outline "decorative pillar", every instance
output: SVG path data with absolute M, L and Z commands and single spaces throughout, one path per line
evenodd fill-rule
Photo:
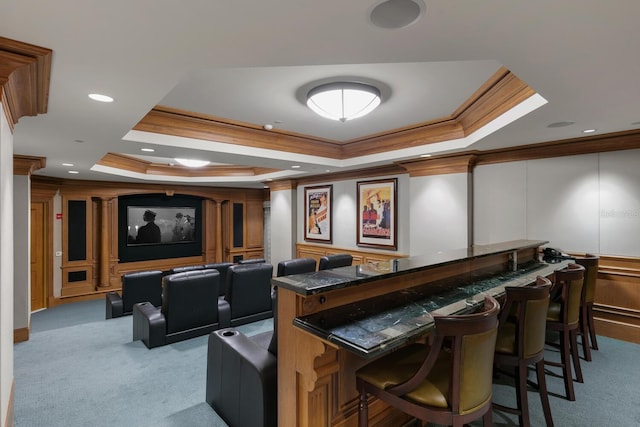
M 215 236 L 215 262 L 218 263 L 223 261 L 223 250 L 222 227 L 222 201 L 215 201 L 216 205 Z
M 106 288 L 110 286 L 110 273 L 109 275 L 110 257 L 109 244 L 111 232 L 111 222 L 109 219 L 109 204 L 112 198 L 108 197 L 101 197 L 101 228 L 99 253 L 100 267 L 100 276 L 98 288 Z

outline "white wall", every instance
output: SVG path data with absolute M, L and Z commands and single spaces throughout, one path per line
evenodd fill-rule
M 617 152 L 604 153 L 600 154 L 600 207 L 600 248 L 599 253 L 613 255 L 640 256 L 640 150 L 629 150 Z
M 314 183 L 313 186 L 333 185 L 332 194 L 333 205 L 332 214 L 332 246 L 348 249 L 358 249 L 357 242 L 357 181 L 365 181 L 374 180 L 373 178 L 365 180 L 352 180 L 330 181 L 319 183 Z M 376 177 L 375 180 L 382 179 L 397 178 L 397 211 L 398 215 L 397 222 L 397 253 L 409 254 L 410 248 L 408 237 L 410 232 L 409 217 L 409 175 L 393 175 L 395 176 Z M 299 186 L 297 190 L 297 241 L 304 244 L 304 223 L 305 213 L 304 186 Z M 384 252 L 385 250 L 366 248 L 367 251 L 376 252 Z
M 13 175 L 14 184 L 13 205 L 14 227 L 14 236 L 21 236 L 13 241 L 14 260 L 14 329 L 22 329 L 28 327 L 30 318 L 30 273 L 31 269 L 30 262 L 30 179 L 28 175 Z
M 476 196 L 474 210 L 475 243 L 488 243 L 521 238 L 548 240 L 550 245 L 569 252 L 590 252 L 609 255 L 640 256 L 640 244 L 636 238 L 640 232 L 640 150 L 627 150 L 615 152 L 561 157 L 476 167 L 474 171 L 474 190 Z
M 469 174 L 463 173 L 441 175 L 410 178 L 410 200 L 408 210 L 410 214 L 410 256 L 437 252 L 442 250 L 464 248 L 468 247 L 469 193 Z
M 0 425 L 4 426 L 8 410 L 14 376 L 13 369 L 13 289 L 14 285 L 13 270 L 14 266 L 13 243 L 13 137 L 1 103 L 0 104 L 0 237 Z
M 291 259 L 295 257 L 295 226 L 297 222 L 295 217 L 296 195 L 295 190 L 280 190 L 270 192 L 270 205 L 271 223 L 270 227 L 271 231 L 271 247 L 270 251 L 271 263 L 274 267 L 274 275 L 277 264 L 281 261 Z

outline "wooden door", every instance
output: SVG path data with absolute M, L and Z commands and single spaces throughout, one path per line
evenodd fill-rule
M 31 312 L 38 310 L 47 308 L 46 269 L 46 234 L 47 230 L 46 226 L 46 207 L 45 203 L 39 202 L 31 202 L 31 255 L 30 263 L 31 279 Z

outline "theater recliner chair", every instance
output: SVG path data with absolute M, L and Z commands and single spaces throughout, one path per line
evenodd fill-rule
M 164 277 L 162 306 L 158 309 L 149 303 L 140 303 L 133 306 L 133 340 L 142 340 L 148 348 L 152 348 L 188 339 L 207 334 L 223 326 L 229 326 L 220 323 L 219 310 L 219 272 L 215 270 L 199 270 L 174 274 Z
M 276 294 L 273 301 L 274 323 L 273 332 L 267 332 L 249 337 L 232 328 L 218 330 L 210 334 L 208 344 L 206 392 L 206 402 L 232 427 L 273 427 L 277 426 L 277 290 L 273 290 Z M 283 276 L 315 272 L 316 263 L 313 258 L 300 258 L 279 262 L 276 275 Z
M 232 327 L 214 331 L 209 335 L 207 359 L 206 401 L 229 426 L 238 427 L 277 427 L 277 339 L 276 300 L 274 298 L 274 331 L 248 337 Z
M 149 302 L 152 306 L 159 307 L 162 303 L 162 280 L 163 274 L 161 270 L 126 273 L 122 277 L 122 296 L 116 292 L 111 292 L 107 293 L 105 298 L 106 304 L 106 311 L 105 315 L 106 319 L 115 318 L 132 314 L 134 304 L 142 302 Z
M 258 264 L 234 265 L 227 269 L 227 283 L 225 297 L 221 298 L 220 315 L 224 326 L 236 326 L 269 318 L 273 316 L 273 301 L 274 297 L 271 286 L 273 267 L 270 263 L 256 263 Z

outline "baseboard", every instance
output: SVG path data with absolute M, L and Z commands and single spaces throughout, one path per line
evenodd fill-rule
M 14 427 L 14 390 L 15 380 L 13 380 L 11 385 L 9 398 L 8 401 L 7 412 L 4 425 L 6 427 Z
M 30 329 L 28 327 L 24 328 L 14 329 L 14 344 L 17 343 L 27 341 L 29 340 L 30 333 Z

